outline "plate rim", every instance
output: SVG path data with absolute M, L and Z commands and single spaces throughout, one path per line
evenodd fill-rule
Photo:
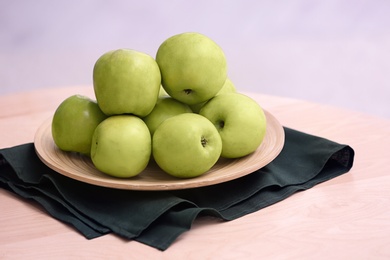
M 150 182 L 137 183 L 136 178 L 131 178 L 123 179 L 110 176 L 99 171 L 95 168 L 96 171 L 101 173 L 104 177 L 100 176 L 86 176 L 82 177 L 78 174 L 73 173 L 63 169 L 55 164 L 47 157 L 43 147 L 39 145 L 42 138 L 49 138 L 57 153 L 60 153 L 69 158 L 70 161 L 82 159 L 87 161 L 91 158 L 79 154 L 62 151 L 54 145 L 54 141 L 51 135 L 51 126 L 52 116 L 45 120 L 38 128 L 34 137 L 34 145 L 36 153 L 40 160 L 47 166 L 58 173 L 69 178 L 96 186 L 119 189 L 130 190 L 148 190 L 152 191 L 167 190 L 178 190 L 208 186 L 217 184 L 229 181 L 246 176 L 263 167 L 274 160 L 280 153 L 284 146 L 285 138 L 284 128 L 274 116 L 266 110 L 263 109 L 267 120 L 266 129 L 266 133 L 264 140 L 274 134 L 280 137 L 276 139 L 272 155 L 264 162 L 260 166 L 246 167 L 244 172 L 226 174 L 222 177 L 218 178 L 213 175 L 212 178 L 207 178 L 207 173 L 198 177 L 187 179 L 181 179 L 172 176 L 172 182 L 166 181 L 162 183 Z M 258 150 L 262 148 L 263 142 L 256 151 L 244 157 L 235 159 L 226 159 L 222 158 L 219 160 L 225 160 L 231 163 L 239 162 L 249 158 L 255 154 Z M 271 128 L 274 133 L 269 132 Z M 48 131 L 51 136 L 47 136 Z M 214 171 L 213 168 L 209 171 Z

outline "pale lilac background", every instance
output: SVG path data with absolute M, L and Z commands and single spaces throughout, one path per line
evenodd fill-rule
M 27 0 L 0 0 L 0 95 L 33 89 L 83 84 L 91 84 L 92 68 L 97 58 L 106 51 L 118 48 L 132 48 L 154 56 L 160 43 L 171 35 L 187 31 L 196 31 L 211 37 L 223 48 L 228 60 L 230 77 L 240 91 L 252 91 L 324 103 L 390 118 L 390 0 L 335 0 L 319 1 L 315 0 L 279 1 L 218 1 L 212 0 L 190 1 L 155 1 L 81 0 L 77 1 Z

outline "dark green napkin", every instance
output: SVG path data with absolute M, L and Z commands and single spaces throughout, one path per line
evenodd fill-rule
M 267 166 L 244 177 L 224 183 L 205 187 L 171 191 L 135 191 L 111 189 L 79 182 L 61 175 L 44 165 L 37 156 L 32 143 L 25 144 L 0 150 L 0 187 L 7 189 L 25 198 L 34 200 L 41 204 L 51 216 L 72 226 L 87 238 L 91 239 L 109 233 L 114 233 L 124 238 L 141 242 L 161 250 L 167 249 L 179 235 L 190 229 L 195 218 L 206 215 L 214 216 L 223 220 L 232 220 L 258 210 L 282 200 L 298 191 L 308 189 L 319 183 L 326 181 L 349 171 L 353 164 L 354 152 L 352 148 L 329 140 L 284 127 L 285 133 L 285 145 L 279 156 Z

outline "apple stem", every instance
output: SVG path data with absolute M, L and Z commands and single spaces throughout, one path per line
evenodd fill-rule
M 201 143 L 203 147 L 206 147 L 207 143 L 207 139 L 203 136 L 201 138 Z
M 192 93 L 192 90 L 190 89 L 186 89 L 184 90 L 185 94 L 187 94 L 188 95 Z

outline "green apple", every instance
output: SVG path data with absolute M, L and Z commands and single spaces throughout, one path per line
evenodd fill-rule
M 248 96 L 238 93 L 226 93 L 214 97 L 201 108 L 199 114 L 209 119 L 216 127 L 221 135 L 222 143 L 222 151 L 221 156 L 227 158 L 238 158 L 249 154 L 255 151 L 263 141 L 266 131 L 266 118 L 263 110 L 257 102 Z
M 227 78 L 222 88 L 217 94 L 217 95 L 225 93 L 237 92 L 236 88 L 233 82 L 228 78 Z
M 158 65 L 152 57 L 144 53 L 128 49 L 118 49 L 103 54 L 96 62 L 93 69 L 93 83 L 96 99 L 102 111 L 107 115 L 128 114 L 133 114 L 139 116 L 145 116 L 151 112 L 158 98 L 161 82 L 161 77 Z
M 181 102 L 168 96 L 164 96 L 159 98 L 152 112 L 145 117 L 143 119 L 150 131 L 151 135 L 153 135 L 156 129 L 162 122 L 171 117 L 179 114 L 186 113 L 192 113 L 191 109 L 188 105 Z
M 139 117 L 132 115 L 116 115 L 106 119 L 98 125 L 92 137 L 91 156 L 92 161 L 97 169 L 109 175 L 121 178 L 126 178 L 135 176 L 142 172 L 146 167 L 149 161 L 151 154 L 151 139 L 149 131 L 145 123 Z
M 152 151 L 154 159 L 161 169 L 170 175 L 181 178 L 190 178 L 202 175 L 208 171 L 219 159 L 222 148 L 222 143 L 220 135 L 214 125 L 206 118 L 197 114 L 191 113 L 184 113 L 167 119 L 159 125 L 154 134 L 152 140 Z
M 161 84 L 159 92 L 159 97 L 161 97 L 170 96 L 168 94 L 162 86 Z
M 92 138 L 94 131 L 98 124 L 104 120 L 106 116 L 100 109 L 97 102 L 85 96 L 79 95 L 73 95 L 62 101 L 62 102 L 57 108 L 54 114 L 51 125 L 52 136 L 54 141 L 58 148 L 64 151 L 77 152 L 82 154 L 89 155 L 90 153 Z
M 227 62 L 223 50 L 211 39 L 199 33 L 181 33 L 173 36 L 165 40 L 159 47 L 156 56 L 156 60 L 160 68 L 162 79 L 162 84 L 167 93 L 172 97 L 184 103 L 191 105 L 203 102 L 211 98 L 222 88 L 227 76 Z
M 237 92 L 236 88 L 232 81 L 228 78 L 227 78 L 223 86 L 220 91 L 215 95 L 217 95 L 225 93 Z M 194 113 L 199 113 L 201 107 L 208 101 L 193 105 L 190 106 Z

